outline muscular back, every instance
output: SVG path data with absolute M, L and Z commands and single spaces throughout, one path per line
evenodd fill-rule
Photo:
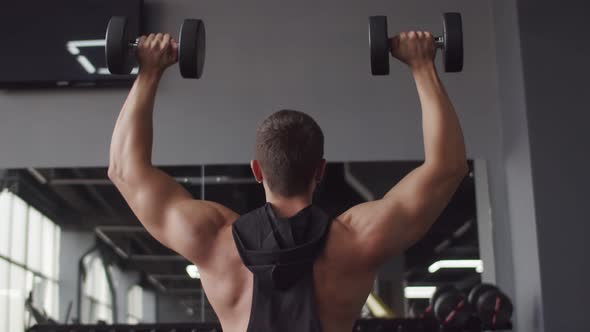
M 353 234 L 342 220 L 336 219 L 332 223 L 323 254 L 317 259 L 314 268 L 314 282 L 316 301 L 323 332 L 342 331 L 351 330 L 371 289 L 374 273 L 362 266 L 358 250 L 354 246 L 355 240 Z M 244 266 L 239 256 L 231 234 L 231 227 L 227 227 L 220 233 L 219 245 L 214 251 L 214 256 L 207 267 L 203 269 L 201 274 L 203 285 L 209 300 L 220 320 L 224 331 L 229 332 L 245 332 L 249 321 L 252 301 L 253 279 L 251 272 Z
M 316 302 L 320 321 L 324 332 L 348 330 L 350 329 L 369 293 L 375 272 L 389 257 L 399 254 L 423 235 L 446 205 L 465 173 L 464 169 L 448 171 L 424 164 L 410 173 L 401 181 L 382 199 L 361 204 L 352 208 L 332 222 L 323 254 L 315 261 L 314 272 Z M 112 177 L 133 210 L 151 234 L 163 244 L 174 250 L 196 264 L 200 268 L 203 287 L 226 332 L 246 332 L 249 321 L 252 299 L 253 276 L 242 263 L 232 236 L 232 223 L 239 217 L 236 213 L 225 207 L 213 202 L 193 200 L 184 189 L 157 169 L 148 169 L 141 172 L 134 172 L 132 178 Z

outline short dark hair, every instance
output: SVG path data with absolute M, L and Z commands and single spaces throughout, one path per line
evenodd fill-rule
M 263 171 L 270 190 L 284 197 L 290 197 L 303 193 L 308 189 L 317 168 L 322 160 L 324 152 L 324 137 L 321 129 L 312 117 L 302 112 L 291 110 L 281 110 L 271 115 L 262 122 L 256 131 L 256 147 L 255 156 Z

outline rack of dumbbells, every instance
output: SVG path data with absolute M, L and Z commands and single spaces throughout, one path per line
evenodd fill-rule
M 109 325 L 52 325 L 44 324 L 36 325 L 27 330 L 27 332 L 222 332 L 220 325 L 212 323 L 171 323 L 169 324 Z M 405 318 L 403 319 L 368 319 L 358 320 L 353 328 L 353 332 L 467 332 L 484 331 L 481 327 L 481 323 L 476 319 L 470 320 L 466 326 L 460 327 L 442 326 L 435 318 Z M 511 325 L 501 329 L 503 330 L 510 329 Z
M 84 325 L 79 324 L 63 325 L 58 325 L 42 324 L 36 325 L 28 329 L 27 332 L 221 332 L 221 326 L 217 323 L 159 323 L 157 324 L 138 324 L 132 325 L 118 324 L 110 325 L 106 324 Z
M 489 284 L 479 284 L 470 289 L 468 293 L 462 291 L 451 285 L 445 285 L 437 288 L 426 308 L 410 307 L 410 316 L 419 319 L 432 319 L 440 325 L 440 331 L 474 332 L 508 330 L 512 330 L 512 321 L 513 306 L 510 298 L 496 286 Z
M 508 296 L 495 286 L 488 284 L 481 284 L 473 287 L 467 295 L 450 284 L 438 288 L 430 300 L 430 305 L 424 309 L 410 309 L 410 315 L 415 318 L 391 319 L 367 319 L 357 320 L 352 332 L 473 332 L 511 330 L 512 326 L 511 320 L 513 309 L 511 301 Z M 221 332 L 221 326 L 217 323 L 172 323 L 166 324 L 110 325 L 105 324 L 89 325 L 74 325 L 40 324 L 29 328 L 26 332 Z

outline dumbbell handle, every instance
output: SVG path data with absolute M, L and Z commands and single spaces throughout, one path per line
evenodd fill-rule
M 444 48 L 444 37 L 442 36 L 436 36 L 438 37 L 434 37 L 435 48 L 440 48 L 440 49 Z
M 438 36 L 434 38 L 435 47 L 438 48 L 444 48 L 444 37 L 442 36 Z
M 129 45 L 130 49 L 135 51 L 137 48 L 139 44 L 139 38 L 138 38 L 133 41 L 129 41 Z

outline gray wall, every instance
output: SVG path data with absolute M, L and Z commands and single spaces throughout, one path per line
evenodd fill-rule
M 142 323 L 148 324 L 157 322 L 157 295 L 155 291 L 148 289 L 144 289 L 143 296 L 144 301 L 142 309 L 143 309 Z
M 114 267 L 111 269 L 114 286 L 116 290 L 117 312 L 118 323 L 127 323 L 128 305 L 128 292 L 131 287 L 139 283 L 140 279 L 139 272 L 133 271 L 125 271 Z M 149 302 L 144 300 L 143 302 Z
M 392 75 L 385 78 L 370 77 L 367 32 L 367 17 L 372 14 L 387 14 L 390 18 L 390 32 L 419 28 L 441 31 L 440 15 L 442 11 L 460 10 L 463 14 L 465 28 L 466 60 L 464 73 L 443 75 L 463 121 L 471 156 L 493 158 L 498 156 L 499 118 L 496 110 L 495 59 L 493 50 L 491 1 L 454 0 L 444 2 L 428 0 L 399 1 L 313 0 L 291 1 L 262 0 L 248 1 L 213 0 L 201 1 L 179 0 L 172 2 L 147 0 L 146 5 L 146 23 L 150 31 L 176 31 L 182 18 L 188 16 L 202 17 L 207 24 L 208 50 L 204 79 L 197 81 L 182 80 L 176 68 L 172 68 L 164 78 L 158 97 L 155 118 L 155 162 L 160 164 L 241 163 L 250 160 L 255 126 L 263 117 L 280 108 L 294 108 L 308 112 L 316 117 L 326 132 L 328 158 L 336 160 L 414 159 L 422 156 L 419 107 L 414 85 L 406 68 L 398 63 L 392 63 Z M 116 90 L 0 91 L 0 107 L 3 116 L 0 125 L 0 168 L 30 166 L 94 166 L 107 164 L 109 139 L 116 117 L 128 91 Z
M 590 64 L 590 47 L 587 36 L 590 31 L 590 4 L 586 1 L 565 1 L 559 2 L 544 0 L 519 0 L 519 15 L 533 179 L 537 224 L 545 331 L 587 331 L 590 322 L 585 299 L 590 298 L 590 258 L 588 200 L 590 196 L 590 178 L 588 174 L 590 167 L 590 139 L 587 132 L 590 119 L 588 100 L 590 92 Z
M 506 197 L 496 195 L 496 199 L 505 202 L 506 210 L 492 206 L 497 221 L 509 221 L 493 223 L 494 239 L 494 252 L 496 261 L 497 281 L 508 293 L 512 294 L 515 300 L 515 325 L 518 331 L 543 331 L 543 314 L 541 296 L 541 286 L 533 192 L 527 118 L 520 46 L 521 40 L 518 31 L 518 16 L 515 0 L 499 0 L 493 2 L 498 79 L 498 107 L 502 121 L 502 140 L 503 166 L 500 171 L 506 179 L 498 179 L 490 183 L 491 191 L 501 181 L 505 181 L 506 189 Z M 498 220 L 497 213 L 505 213 L 509 215 Z

